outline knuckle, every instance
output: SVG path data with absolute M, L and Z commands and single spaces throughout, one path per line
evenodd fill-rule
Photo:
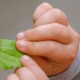
M 75 37 L 75 41 L 72 46 L 72 48 L 70 48 L 70 52 L 71 50 L 70 55 L 70 59 L 72 62 L 75 58 L 78 52 L 79 44 L 80 38 L 79 34 L 76 34 Z
M 59 9 L 55 8 L 55 11 L 57 15 L 61 17 L 65 17 L 65 19 L 67 19 L 66 14 L 65 16 L 64 12 Z
M 65 24 L 63 25 L 68 25 L 68 23 L 67 16 L 63 13 L 64 12 L 59 9 L 55 8 L 54 11 L 60 23 Z
M 62 11 L 59 9 L 55 8 L 55 10 L 56 14 L 60 16 L 61 14 L 62 16 Z
M 73 38 L 72 36 L 72 41 L 78 44 L 79 44 L 80 39 L 80 35 L 75 31 L 73 29 L 73 35 L 72 33 Z
M 78 43 L 80 40 L 80 35 L 78 33 L 75 35 L 75 39 L 77 40 Z
M 70 61 L 71 61 L 72 63 L 75 58 L 77 54 L 77 47 L 76 49 L 75 45 L 70 46 L 72 47 L 68 47 L 70 48 L 68 53 L 69 57 L 68 55 Z
M 75 59 L 76 55 L 76 53 L 72 53 L 70 56 L 70 60 L 73 61 Z
M 62 17 L 64 13 L 60 10 L 56 8 L 55 9 L 51 9 L 50 12 L 52 14 L 57 15 L 57 17 Z

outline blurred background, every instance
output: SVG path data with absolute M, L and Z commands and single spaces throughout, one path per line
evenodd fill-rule
M 55 7 L 60 9 L 65 13 L 66 13 L 67 16 L 70 23 L 75 30 L 80 34 L 80 26 L 79 28 L 80 24 L 80 0 L 0 0 L 0 38 L 11 39 L 16 39 L 16 35 L 17 33 L 28 29 L 33 28 L 33 24 L 32 17 L 33 13 L 37 6 L 43 2 L 48 2 L 54 6 Z M 9 74 L 13 72 L 13 70 L 3 71 L 0 70 L 0 80 L 6 80 L 6 78 Z

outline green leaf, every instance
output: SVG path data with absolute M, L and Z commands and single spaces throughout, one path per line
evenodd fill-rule
M 21 63 L 21 59 L 20 61 L 21 58 L 24 54 L 20 52 L 16 49 L 16 41 L 3 39 L 0 39 L 0 68 L 4 70 L 6 70 L 16 67 L 20 68 L 22 66 Z

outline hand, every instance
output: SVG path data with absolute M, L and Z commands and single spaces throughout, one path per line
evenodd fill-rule
M 27 56 L 23 56 L 21 59 L 22 63 L 24 67 L 17 70 L 16 71 L 14 74 L 8 75 L 10 76 L 6 79 L 8 80 L 49 80 L 45 73 L 41 70 L 39 66 L 29 57 Z
M 18 49 L 19 50 L 27 54 L 28 55 L 30 55 L 39 65 L 46 73 L 48 75 L 54 75 L 64 71 L 65 70 L 69 67 L 75 58 L 77 54 L 79 43 L 79 37 L 78 33 L 73 30 L 70 25 L 65 14 L 60 10 L 52 7 L 52 6 L 47 3 L 43 3 L 39 6 L 38 7 L 34 13 L 33 17 L 34 23 L 34 28 L 29 30 L 24 31 L 18 34 L 17 37 L 17 43 L 16 45 Z

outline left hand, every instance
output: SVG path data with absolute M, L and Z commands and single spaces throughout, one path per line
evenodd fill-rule
M 24 67 L 17 70 L 16 70 L 15 74 L 11 74 L 7 79 L 8 80 L 49 80 L 45 73 L 41 70 L 41 69 L 31 58 L 27 56 L 23 56 L 21 59 L 22 63 Z
M 34 59 L 38 64 L 44 71 L 48 76 L 58 74 L 66 70 L 71 65 L 73 61 L 76 57 L 79 45 L 79 34 L 73 29 L 69 23 L 69 22 L 66 15 L 60 10 L 53 7 L 49 4 L 47 3 L 43 3 L 39 6 L 38 7 L 34 13 L 33 17 L 34 23 L 34 28 L 29 30 L 24 31 L 18 34 L 17 37 L 18 40 L 16 45 L 18 50 L 19 50 L 24 53 L 25 53 Z

